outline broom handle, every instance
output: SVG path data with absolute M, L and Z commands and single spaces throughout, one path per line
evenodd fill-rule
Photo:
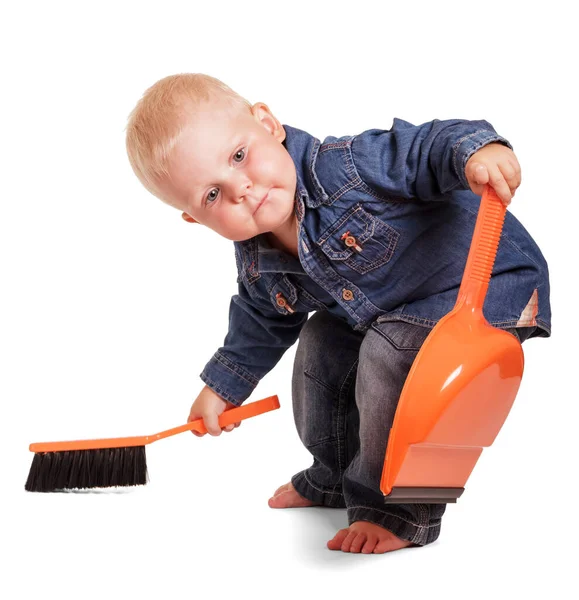
M 221 428 L 274 409 L 279 408 L 279 398 L 275 395 L 264 399 L 224 411 L 218 418 L 218 423 Z M 203 420 L 204 419 L 200 418 L 185 424 L 148 437 L 153 438 L 151 442 L 184 432 L 190 430 L 194 430 L 199 433 L 208 433 Z
M 476 309 L 482 309 L 492 272 L 501 235 L 506 212 L 506 207 L 491 186 L 486 185 L 483 192 L 469 252 L 455 307 L 464 302 Z
M 140 436 L 58 442 L 30 443 L 29 450 L 36 453 L 41 452 L 75 451 L 80 450 L 142 446 L 167 437 L 181 433 L 188 430 L 194 430 L 200 433 L 207 433 L 202 417 L 186 424 L 148 436 Z M 279 400 L 277 394 L 263 399 L 225 411 L 219 416 L 218 422 L 221 427 L 279 408 Z

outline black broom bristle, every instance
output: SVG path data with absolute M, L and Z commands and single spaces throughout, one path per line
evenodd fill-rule
M 125 447 L 87 450 L 35 453 L 28 478 L 25 485 L 25 490 L 36 492 L 50 492 L 71 489 L 106 488 L 110 487 L 144 485 L 148 482 L 146 461 L 145 446 Z

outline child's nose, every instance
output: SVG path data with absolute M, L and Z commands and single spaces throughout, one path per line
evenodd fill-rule
M 252 189 L 252 183 L 245 178 L 240 184 L 238 182 L 237 188 L 234 192 L 234 199 L 236 202 L 240 202 L 244 201 L 247 195 Z

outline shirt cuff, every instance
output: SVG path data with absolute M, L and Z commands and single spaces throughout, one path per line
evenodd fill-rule
M 204 383 L 225 400 L 239 407 L 251 394 L 259 382 L 259 379 L 238 365 L 233 362 L 220 352 L 216 352 L 205 367 L 200 376 Z
M 464 189 L 471 189 L 466 177 L 465 172 L 466 164 L 472 155 L 486 145 L 493 142 L 498 142 L 506 146 L 512 150 L 512 145 L 504 138 L 493 131 L 482 129 L 461 138 L 453 145 L 452 159 L 455 171 Z

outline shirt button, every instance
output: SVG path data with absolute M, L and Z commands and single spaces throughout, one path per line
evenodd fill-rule
M 289 311 L 288 312 L 292 313 L 296 312 L 294 310 L 280 292 L 276 296 L 276 302 L 278 306 L 285 308 Z
M 354 297 L 354 295 L 352 291 L 348 289 L 344 289 L 342 293 L 342 296 L 344 300 L 349 301 L 353 299 Z
M 347 247 L 351 248 L 352 246 L 357 252 L 362 252 L 362 248 L 358 245 L 355 237 L 350 234 L 350 231 L 348 231 L 342 235 L 341 238 L 343 240 Z

